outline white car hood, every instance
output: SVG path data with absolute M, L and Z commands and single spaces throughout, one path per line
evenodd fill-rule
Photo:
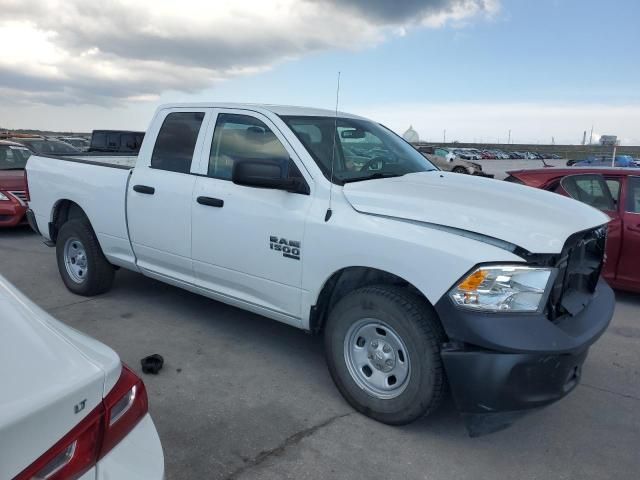
M 610 220 L 608 216 L 593 208 L 572 199 L 553 193 L 508 182 L 453 173 L 435 171 L 410 174 L 399 177 L 348 183 L 343 188 L 344 195 L 355 210 L 364 213 L 432 224 L 473 232 L 514 244 L 533 253 L 559 253 L 568 237 L 574 233 L 605 224 Z
M 10 479 L 25 468 L 52 446 L 102 401 L 106 390 L 110 390 L 119 376 L 121 367 L 120 359 L 114 351 L 99 342 L 59 322 L 38 307 L 12 286 L 0 274 L 0 325 L 2 329 L 0 336 L 0 478 L 7 474 Z

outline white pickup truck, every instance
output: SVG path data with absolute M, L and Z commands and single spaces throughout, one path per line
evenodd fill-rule
M 118 266 L 324 336 L 329 369 L 341 393 L 358 411 L 389 424 L 404 424 L 435 410 L 449 387 L 472 435 L 498 430 L 525 411 L 550 404 L 576 387 L 589 346 L 604 332 L 612 316 L 615 296 L 600 277 L 608 217 L 591 207 L 558 195 L 509 183 L 439 171 L 412 146 L 378 123 L 352 115 L 306 108 L 227 104 L 162 105 L 156 112 L 137 157 L 31 157 L 27 166 L 31 225 L 56 249 L 59 271 L 68 289 L 80 295 L 97 295 L 110 289 Z

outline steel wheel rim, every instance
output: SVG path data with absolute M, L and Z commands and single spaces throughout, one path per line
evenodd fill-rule
M 347 332 L 344 343 L 344 353 L 346 365 L 351 376 L 361 389 L 378 399 L 392 399 L 403 393 L 408 384 L 411 372 L 409 352 L 400 336 L 387 323 L 371 318 L 364 318 L 354 323 Z
M 88 273 L 88 261 L 86 251 L 84 245 L 76 237 L 71 237 L 65 241 L 63 256 L 66 270 L 70 278 L 76 283 L 80 284 L 85 281 Z

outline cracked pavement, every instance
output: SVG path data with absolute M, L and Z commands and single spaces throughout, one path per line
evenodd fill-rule
M 164 369 L 156 376 L 142 375 L 149 391 L 150 409 L 163 443 L 168 480 L 180 479 L 444 479 L 580 479 L 637 478 L 640 463 L 640 295 L 619 294 L 613 325 L 592 348 L 584 370 L 583 384 L 561 402 L 523 418 L 507 430 L 475 439 L 469 438 L 450 400 L 433 416 L 404 427 L 387 427 L 352 411 L 334 387 L 324 363 L 321 339 L 287 326 L 122 270 L 117 273 L 113 291 L 89 300 L 67 292 L 57 273 L 54 251 L 27 229 L 0 231 L 0 272 L 56 318 L 110 345 L 140 374 L 140 358 L 158 352 L 166 359 Z

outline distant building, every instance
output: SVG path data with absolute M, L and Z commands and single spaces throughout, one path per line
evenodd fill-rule
M 617 136 L 613 135 L 603 135 L 601 136 L 600 137 L 599 142 L 601 145 L 605 145 L 612 146 L 617 145 Z
M 418 133 L 410 126 L 408 130 L 405 131 L 403 135 L 402 135 L 405 140 L 411 143 L 418 143 L 420 139 Z

